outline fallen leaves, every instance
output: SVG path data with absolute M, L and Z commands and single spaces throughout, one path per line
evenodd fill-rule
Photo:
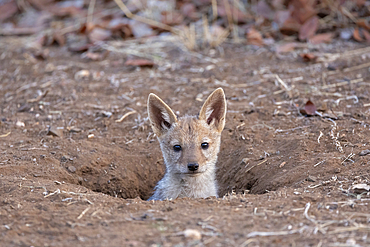
M 117 12 L 118 6 L 111 2 L 116 9 L 105 8 L 98 0 L 91 12 L 86 1 L 28 0 L 26 5 L 15 0 L 0 1 L 0 35 L 27 35 L 40 33 L 37 43 L 41 46 L 49 46 L 55 44 L 61 46 L 67 45 L 69 51 L 76 52 L 83 52 L 87 51 L 98 42 L 116 39 L 139 38 L 153 36 L 165 31 L 177 33 L 195 27 L 194 32 L 199 36 L 204 36 L 206 41 L 210 41 L 211 30 L 224 29 L 222 35 L 215 38 L 216 42 L 208 42 L 208 46 L 215 47 L 219 45 L 227 38 L 233 37 L 240 41 L 236 35 L 245 35 L 247 43 L 261 47 L 282 40 L 290 41 L 297 39 L 301 42 L 308 42 L 312 44 L 330 43 L 334 37 L 338 35 L 345 40 L 353 39 L 358 42 L 370 42 L 370 30 L 368 6 L 364 3 L 350 4 L 349 1 L 333 2 L 329 8 L 327 2 L 322 0 L 314 1 L 293 0 L 285 1 L 281 0 L 269 1 L 265 0 L 253 1 L 247 5 L 229 0 L 213 1 L 207 0 L 199 1 L 177 1 L 175 5 L 157 4 L 156 0 L 149 6 L 150 14 L 144 6 L 131 3 L 134 1 L 123 4 L 127 10 L 122 12 Z M 277 48 L 277 53 L 291 52 L 295 49 L 294 45 L 285 45 Z M 86 57 L 92 60 L 104 60 L 104 54 L 86 53 Z M 188 46 L 196 49 L 205 47 L 196 45 Z M 71 36 L 85 37 L 71 40 Z M 238 29 L 234 29 L 235 25 L 240 25 Z M 294 36 L 288 38 L 284 35 Z
M 89 40 L 94 43 L 94 42 L 107 40 L 111 38 L 112 34 L 113 33 L 109 30 L 97 27 L 96 27 L 88 34 Z
M 256 45 L 262 47 L 264 45 L 263 40 L 262 34 L 253 27 L 247 31 L 247 36 L 246 34 L 247 40 L 247 41 L 249 44 Z
M 361 28 L 355 28 L 353 32 L 353 37 L 356 41 L 361 42 L 365 42 L 370 43 L 370 35 L 369 31 L 365 30 L 367 29 Z
M 144 59 L 128 59 L 125 63 L 124 65 L 128 66 L 132 66 L 147 67 L 152 67 L 154 66 L 154 62 L 150 60 Z
M 301 27 L 299 31 L 299 39 L 302 41 L 304 41 L 310 38 L 315 34 L 318 29 L 319 25 L 319 20 L 317 16 L 313 16 L 304 23 Z
M 11 17 L 18 11 L 18 7 L 16 2 L 15 0 L 11 0 L 13 1 L 5 2 L 6 3 L 0 2 L 0 22 L 5 20 Z
M 357 25 L 358 26 L 364 28 L 370 31 L 370 26 L 369 22 L 365 19 L 359 19 L 359 21 L 358 19 L 356 23 Z
M 304 115 L 311 116 L 317 115 L 316 113 L 317 109 L 315 105 L 312 101 L 308 100 L 304 106 L 304 107 L 300 109 L 300 113 Z
M 358 28 L 356 28 L 353 32 L 353 38 L 357 41 L 362 42 L 363 40 L 361 36 Z
M 321 34 L 317 34 L 309 38 L 309 42 L 313 44 L 327 43 L 331 43 L 333 38 L 333 33 L 323 33 Z
M 316 61 L 317 57 L 317 56 L 311 53 L 304 53 L 300 54 L 300 55 L 304 62 L 309 62 Z
M 281 53 L 287 53 L 292 51 L 301 46 L 299 43 L 295 42 L 291 42 L 283 44 L 277 46 L 276 49 L 276 53 L 280 54 Z

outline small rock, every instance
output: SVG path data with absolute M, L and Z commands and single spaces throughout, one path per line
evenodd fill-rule
M 20 121 L 17 121 L 16 124 L 17 127 L 25 127 L 25 123 Z
M 73 161 L 73 157 L 67 156 L 69 155 L 66 155 L 62 156 L 60 161 L 62 162 Z
M 32 107 L 27 103 L 25 104 L 24 104 L 17 109 L 18 112 L 26 112 L 30 111 Z
M 248 158 L 243 158 L 242 161 L 243 164 L 247 164 L 248 163 L 250 159 Z
M 68 169 L 68 171 L 72 173 L 76 172 L 76 168 L 73 166 L 69 166 Z
M 329 63 L 327 67 L 327 69 L 331 71 L 340 70 L 344 68 L 349 67 L 347 63 L 348 62 L 342 61 L 334 61 L 336 62 Z
M 351 189 L 354 192 L 352 193 L 359 194 L 365 193 L 370 191 L 370 185 L 364 184 L 356 184 L 352 186 Z
M 93 134 L 89 134 L 88 137 L 88 139 L 91 139 L 95 137 L 95 135 Z
M 63 129 L 65 128 L 61 127 L 56 127 L 50 126 L 52 127 L 49 127 L 47 134 L 48 135 L 62 137 L 63 135 Z
M 183 234 L 186 238 L 190 238 L 194 240 L 200 240 L 202 236 L 201 237 L 201 233 L 197 230 L 193 229 L 186 229 L 183 233 Z
M 349 40 L 352 36 L 352 31 L 349 29 L 345 29 L 341 31 L 340 34 L 340 38 L 344 40 Z
M 88 79 L 90 76 L 90 72 L 87 70 L 81 70 L 77 72 L 74 77 L 77 80 Z
M 364 156 L 370 154 L 370 150 L 368 149 L 366 150 L 364 150 L 359 153 L 359 156 Z
M 68 156 L 66 155 L 67 156 L 62 156 L 60 161 L 63 162 L 67 162 L 68 160 Z
M 48 63 L 45 67 L 45 72 L 49 73 L 54 71 L 56 68 L 52 63 Z
M 340 173 L 341 171 L 341 169 L 340 168 L 336 168 L 335 171 L 335 173 Z
M 95 27 L 89 34 L 89 38 L 92 42 L 96 42 L 105 40 L 109 39 L 112 35 L 112 32 L 109 30 L 108 30 L 101 28 Z
M 313 176 L 309 175 L 306 179 L 307 181 L 312 182 L 316 182 L 317 180 L 317 178 Z
M 285 162 L 283 162 L 279 165 L 279 168 L 285 167 L 283 166 L 287 163 Z
M 112 112 L 106 111 L 102 111 L 97 114 L 98 116 L 107 117 L 108 118 L 112 116 Z
M 74 126 L 70 127 L 68 127 L 66 128 L 70 131 L 68 132 L 74 133 L 78 133 L 82 131 L 82 129 Z

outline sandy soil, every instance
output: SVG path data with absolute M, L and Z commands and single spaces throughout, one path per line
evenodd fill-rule
M 0 147 L 0 230 L 1 246 L 351 246 L 370 246 L 370 194 L 364 190 L 354 190 L 356 184 L 370 184 L 370 155 L 364 155 L 370 148 L 370 49 L 354 43 L 336 41 L 331 44 L 304 47 L 286 54 L 276 54 L 273 47 L 263 48 L 225 43 L 221 49 L 190 53 L 183 50 L 178 42 L 168 37 L 158 37 L 140 41 L 111 42 L 110 46 L 115 48 L 104 61 L 90 61 L 64 48 L 51 47 L 45 60 L 35 58 L 30 38 L 1 38 L 0 45 L 0 94 L 1 98 Z M 183 199 L 155 202 L 146 200 L 165 171 L 158 143 L 149 126 L 146 109 L 146 100 L 149 93 L 154 92 L 167 102 L 179 115 L 197 113 L 206 97 L 217 87 L 223 87 L 227 96 L 228 111 L 217 172 L 221 198 Z M 119 50 L 137 50 L 159 59 L 154 67 L 135 67 L 123 65 L 128 57 Z M 323 116 L 304 116 L 298 111 L 310 98 Z M 318 55 L 318 59 L 308 63 L 302 60 L 298 54 L 308 52 Z M 115 122 L 125 114 L 133 111 L 121 122 Z

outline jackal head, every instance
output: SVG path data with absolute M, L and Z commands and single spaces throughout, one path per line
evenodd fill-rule
M 185 116 L 178 119 L 169 106 L 165 103 L 157 96 L 151 93 L 148 99 L 148 113 L 152 128 L 158 138 L 166 166 L 167 172 L 173 175 L 178 174 L 181 176 L 196 176 L 207 171 L 214 171 L 218 153 L 220 149 L 221 133 L 225 124 L 226 108 L 226 102 L 224 92 L 222 88 L 217 88 L 206 100 L 201 109 L 198 117 L 194 116 Z

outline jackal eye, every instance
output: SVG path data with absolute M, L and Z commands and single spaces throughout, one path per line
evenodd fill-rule
M 210 143 L 205 142 L 204 141 L 201 145 L 202 149 L 206 150 L 207 148 L 208 150 L 209 144 Z
M 179 145 L 174 145 L 173 148 L 175 152 L 178 152 L 182 150 L 182 147 Z

